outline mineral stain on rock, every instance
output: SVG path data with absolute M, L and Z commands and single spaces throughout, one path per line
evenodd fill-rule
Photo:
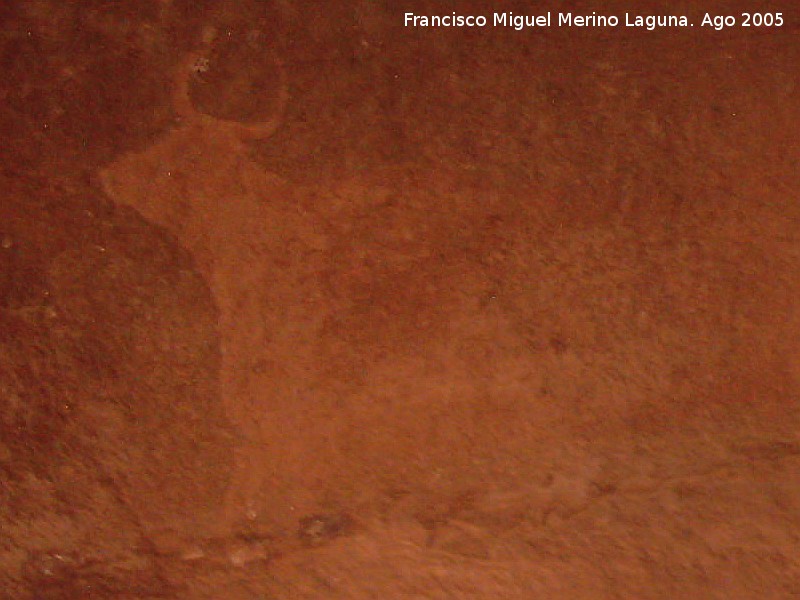
M 354 530 L 355 522 L 351 516 L 345 513 L 321 513 L 308 516 L 300 520 L 298 530 L 298 537 L 303 544 L 307 546 L 318 546 L 337 538 L 349 534 Z

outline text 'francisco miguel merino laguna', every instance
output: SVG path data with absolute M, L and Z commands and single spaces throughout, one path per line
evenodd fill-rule
M 626 12 L 622 18 L 615 15 L 600 15 L 594 12 L 590 14 L 558 13 L 554 14 L 550 12 L 538 15 L 517 15 L 511 12 L 501 13 L 493 13 L 491 20 L 483 15 L 461 15 L 454 13 L 447 15 L 417 15 L 406 11 L 404 15 L 404 26 L 419 27 L 485 27 L 490 24 L 495 27 L 512 27 L 518 31 L 528 27 L 616 27 L 622 24 L 628 27 L 643 27 L 651 30 L 661 27 L 687 27 L 691 25 L 686 16 L 666 15 L 637 15 Z

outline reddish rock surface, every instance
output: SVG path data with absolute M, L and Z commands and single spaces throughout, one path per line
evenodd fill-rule
M 0 599 L 488 598 L 793 598 L 800 589 L 800 305 L 800 101 L 800 30 L 793 14 L 776 29 L 483 29 L 404 29 L 401 12 L 442 12 L 441 3 L 224 2 L 165 0 L 125 3 L 36 1 L 2 5 L 0 131 Z M 685 1 L 669 8 L 699 23 L 708 7 Z M 246 128 L 276 117 L 278 130 L 261 137 Z M 459 11 L 490 14 L 488 3 L 462 2 Z M 174 102 L 180 81 L 188 81 L 188 105 Z M 641 2 L 639 13 L 664 13 L 661 3 Z M 531 12 L 530 3 L 508 2 L 506 10 Z M 607 2 L 602 11 L 623 14 L 623 3 Z M 728 1 L 726 15 L 753 8 Z M 600 10 L 575 1 L 572 11 Z

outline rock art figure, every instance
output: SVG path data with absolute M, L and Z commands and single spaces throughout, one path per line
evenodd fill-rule
M 306 260 L 314 239 L 307 217 L 292 201 L 287 185 L 248 158 L 246 140 L 270 136 L 281 122 L 288 98 L 286 74 L 279 60 L 274 60 L 279 73 L 279 87 L 274 115 L 265 122 L 243 123 L 219 119 L 196 109 L 190 94 L 194 79 L 200 84 L 209 64 L 205 56 L 208 44 L 179 63 L 174 80 L 173 104 L 180 119 L 179 125 L 146 150 L 126 154 L 102 170 L 99 177 L 105 192 L 119 204 L 130 206 L 152 223 L 167 231 L 194 256 L 195 264 L 208 283 L 218 309 L 221 346 L 221 396 L 229 416 L 243 437 L 229 489 L 226 510 L 228 525 L 246 514 L 255 519 L 253 500 L 269 476 L 269 465 L 257 464 L 268 452 L 270 432 L 292 424 L 281 422 L 276 406 L 291 403 L 293 381 L 302 380 L 304 373 L 290 374 L 303 350 L 304 325 L 293 327 L 291 317 L 316 297 L 314 277 Z

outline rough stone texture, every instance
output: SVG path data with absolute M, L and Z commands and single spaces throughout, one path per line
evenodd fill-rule
M 123 598 L 791 598 L 800 588 L 800 439 L 798 433 L 800 294 L 798 30 L 790 15 L 781 30 L 602 31 L 411 30 L 402 28 L 400 9 L 376 2 L 108 2 L 39 0 L 2 5 L 0 120 L 0 523 L 0 596 L 12 599 Z M 280 128 L 268 139 L 242 140 L 221 125 L 193 129 L 170 102 L 177 71 L 200 40 L 218 34 L 191 95 L 199 112 L 236 122 L 267 119 L 278 91 L 273 56 L 281 57 L 291 96 Z M 431 14 L 441 3 L 413 1 L 401 9 Z M 703 14 L 684 1 L 669 8 L 699 21 Z M 462 2 L 459 11 L 488 13 L 487 3 Z M 175 178 L 166 184 L 154 177 L 175 164 Z M 531 12 L 530 3 L 509 2 L 506 11 Z M 654 1 L 636 6 L 642 14 L 661 11 Z M 627 7 L 611 1 L 602 10 L 621 14 Z M 726 2 L 725 12 L 753 7 Z

